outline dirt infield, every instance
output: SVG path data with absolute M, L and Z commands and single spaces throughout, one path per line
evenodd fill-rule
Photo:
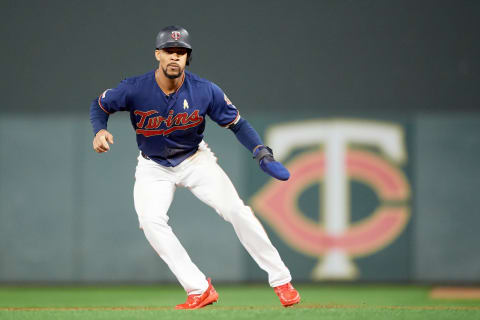
M 480 288 L 476 287 L 438 287 L 431 290 L 430 294 L 430 298 L 437 299 L 480 299 Z
M 384 309 L 407 310 L 480 310 L 480 306 L 373 306 L 351 305 L 303 305 L 301 304 L 290 308 L 295 309 Z M 170 306 L 166 307 L 6 307 L 0 308 L 0 311 L 139 311 L 143 310 L 148 311 L 152 311 L 173 310 L 173 307 Z M 210 306 L 205 309 L 214 310 L 270 310 L 285 309 L 281 306 L 275 307 L 264 307 L 254 306 L 250 307 L 246 306 L 227 306 L 223 307 L 219 306 Z

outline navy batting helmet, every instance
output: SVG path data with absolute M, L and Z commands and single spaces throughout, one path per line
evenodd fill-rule
M 156 41 L 156 49 L 160 49 L 174 47 L 180 47 L 188 49 L 188 54 L 187 65 L 189 65 L 191 59 L 192 47 L 190 43 L 189 35 L 188 31 L 184 28 L 180 26 L 172 25 L 173 26 L 168 26 L 164 28 L 157 34 Z

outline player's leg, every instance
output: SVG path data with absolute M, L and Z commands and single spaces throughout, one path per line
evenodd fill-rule
M 167 212 L 173 199 L 175 188 L 175 184 L 167 169 L 163 171 L 162 167 L 150 160 L 145 160 L 139 156 L 139 163 L 136 170 L 136 179 L 134 187 L 134 198 L 135 208 L 139 218 L 140 226 L 143 230 L 146 237 L 151 245 L 168 266 L 188 294 L 202 294 L 208 287 L 208 283 L 205 276 L 191 260 L 186 251 L 177 238 L 168 224 L 168 217 Z
M 243 203 L 229 178 L 217 163 L 215 157 L 211 151 L 202 145 L 199 154 L 189 163 L 185 167 L 185 174 L 182 183 L 191 189 L 195 196 L 213 208 L 226 220 L 232 224 L 237 235 L 242 244 L 259 266 L 268 273 L 269 282 L 272 287 L 282 285 L 291 281 L 291 276 L 289 271 L 283 262 L 278 252 L 272 244 L 267 235 L 264 229 L 249 207 Z

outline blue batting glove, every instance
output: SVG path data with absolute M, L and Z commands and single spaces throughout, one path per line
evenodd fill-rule
M 254 157 L 259 163 L 259 165 L 264 172 L 277 179 L 285 181 L 289 179 L 290 175 L 289 171 L 279 162 L 274 159 L 272 151 L 269 147 L 261 146 L 256 149 L 254 153 Z

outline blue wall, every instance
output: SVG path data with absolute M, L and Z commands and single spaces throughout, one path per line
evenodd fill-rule
M 52 117 L 1 116 L 0 125 L 0 281 L 169 281 L 174 280 L 166 266 L 150 247 L 139 228 L 133 205 L 132 192 L 137 153 L 133 132 L 126 113 L 112 116 L 109 128 L 115 136 L 115 143 L 109 153 L 98 155 L 91 148 L 92 135 L 86 117 L 70 116 Z M 406 263 L 410 271 L 406 279 L 426 281 L 479 281 L 480 259 L 476 253 L 480 237 L 475 228 L 480 222 L 480 201 L 476 194 L 480 186 L 480 172 L 477 167 L 480 154 L 480 116 L 441 116 L 417 117 L 410 123 L 413 127 L 412 143 L 414 147 L 408 159 L 413 170 L 413 212 L 408 252 L 401 251 L 400 261 Z M 264 280 L 266 275 L 256 267 L 237 239 L 230 225 L 184 189 L 178 189 L 170 213 L 172 227 L 197 264 L 208 274 L 222 281 Z M 206 140 L 217 154 L 221 165 L 229 175 L 245 201 L 257 188 L 247 185 L 249 175 L 264 175 L 257 167 L 252 168 L 252 157 L 236 140 L 231 132 L 208 122 Z M 288 262 L 294 274 L 303 267 L 299 259 L 289 260 L 291 249 L 280 241 L 272 230 L 267 230 Z M 391 280 L 396 278 L 388 275 L 369 276 L 370 280 Z M 381 264 L 369 263 L 369 270 L 386 267 Z M 298 279 L 308 281 L 309 276 L 299 272 Z

